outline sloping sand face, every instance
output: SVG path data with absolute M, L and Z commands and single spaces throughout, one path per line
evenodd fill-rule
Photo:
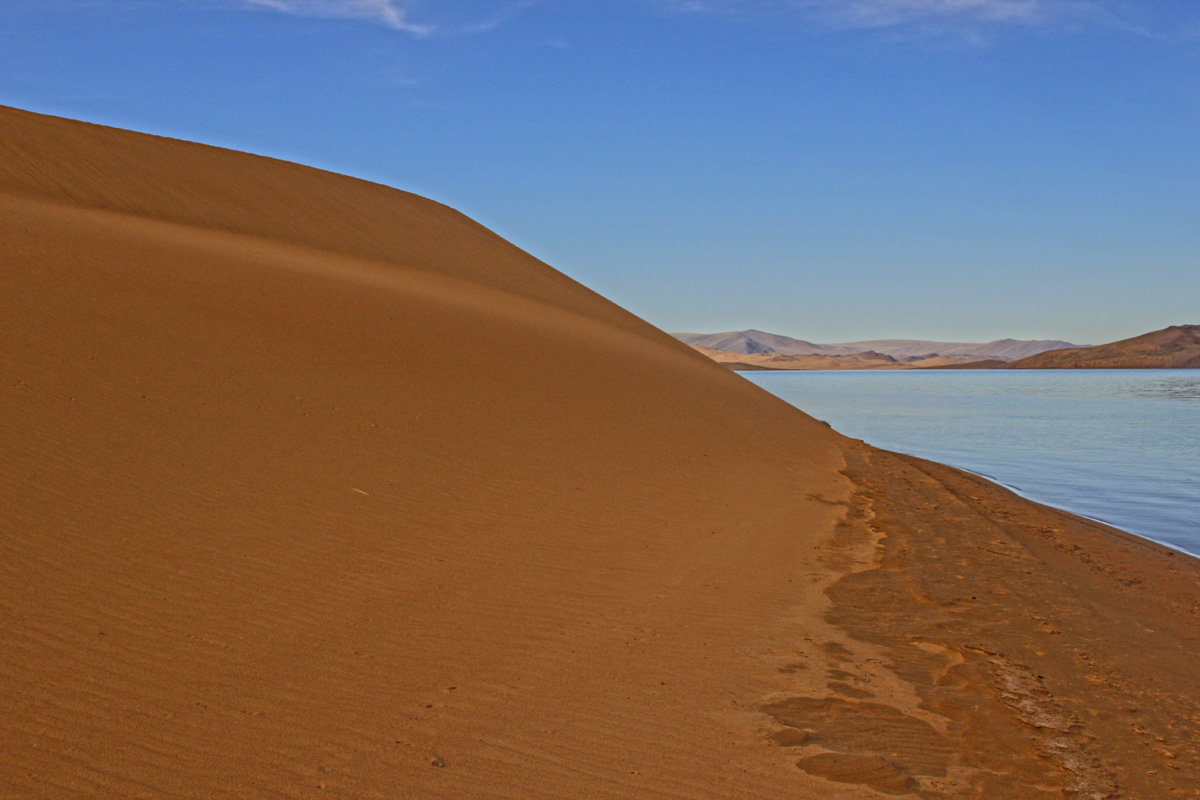
M 835 435 L 580 288 L 573 303 L 550 302 L 566 279 L 477 228 L 409 222 L 406 247 L 440 254 L 438 270 L 289 242 L 291 228 L 267 229 L 253 204 L 229 212 L 255 236 L 179 223 L 196 184 L 242 185 L 244 156 L 166 142 L 202 158 L 161 165 L 153 216 L 92 207 L 88 191 L 6 191 L 1 201 L 5 266 L 4 609 L 0 753 L 17 796 L 199 796 L 496 797 L 717 796 L 772 793 L 780 776 L 742 776 L 771 764 L 741 732 L 756 717 L 754 673 L 788 627 L 804 553 L 832 530 L 838 510 L 807 495 L 845 496 Z M 45 119 L 44 128 L 76 134 L 66 166 L 123 198 L 121 169 L 91 174 L 87 152 L 123 165 L 160 141 Z M 351 208 L 381 187 L 330 177 Z M 286 195 L 263 214 L 306 213 L 306 196 Z M 60 161 L 45 153 L 43 183 L 56 186 Z M 344 240 L 375 235 L 350 214 Z
M 848 441 L 445 208 L 401 192 L 280 162 L 0 109 L 0 246 L 3 254 L 0 583 L 0 797 L 668 798 L 1105 796 L 1186 797 L 1197 788 L 1197 692 L 1189 661 L 1197 655 L 1198 572 L 1194 562 L 992 490 L 962 490 L 960 473 L 910 463 Z M 967 604 L 948 573 L 982 587 Z

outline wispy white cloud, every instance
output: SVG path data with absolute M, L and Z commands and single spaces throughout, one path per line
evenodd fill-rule
M 1038 20 L 1044 13 L 1043 4 L 1037 0 L 855 0 L 839 3 L 826 0 L 813 0 L 804 4 L 834 20 L 857 27 L 884 27 L 928 20 L 957 20 L 987 23 L 1029 24 Z
M 1122 0 L 658 0 L 659 5 L 680 13 L 784 17 L 830 29 L 867 29 L 907 35 L 952 37 L 971 42 L 982 41 L 987 33 L 1006 28 L 1047 29 L 1065 29 L 1088 25 L 1103 25 L 1145 34 L 1149 32 L 1133 23 L 1116 5 Z
M 373 21 L 416 36 L 426 36 L 434 31 L 433 25 L 413 22 L 405 5 L 395 0 L 244 0 L 246 5 L 291 14 L 316 17 L 345 18 L 355 18 Z
M 474 10 L 476 15 L 473 19 L 461 20 L 456 24 L 452 22 L 443 26 L 442 30 L 449 35 L 484 33 L 495 29 L 534 6 L 541 4 L 544 0 L 510 0 L 509 2 L 491 3 L 478 2 L 465 4 Z
M 235 0 L 245 7 L 263 9 L 300 16 L 361 19 L 383 25 L 418 37 L 466 35 L 482 33 L 495 29 L 508 20 L 542 1 L 540 0 L 443 0 L 433 3 L 416 0 Z

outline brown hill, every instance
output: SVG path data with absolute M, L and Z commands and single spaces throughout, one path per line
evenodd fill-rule
M 1200 368 L 1200 325 L 1176 325 L 1157 331 L 1099 346 L 1044 352 L 1006 364 L 1006 368 L 1023 369 L 1058 368 L 1089 368 L 1110 369 L 1133 368 Z
M 0 246 L 3 257 L 0 432 L 0 770 L 5 798 L 327 797 L 356 798 L 795 798 L 1184 796 L 1200 782 L 1200 697 L 1194 681 L 1200 570 L 1195 561 L 1124 534 L 1022 501 L 972 476 L 849 441 L 562 276 L 451 210 L 402 192 L 271 160 L 0 108 Z

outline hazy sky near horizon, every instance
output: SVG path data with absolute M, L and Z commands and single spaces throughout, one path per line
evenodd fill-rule
M 1100 343 L 1179 323 L 1200 323 L 1200 4 L 1186 0 L 485 0 L 4 0 L 0 5 L 0 103 L 289 159 L 412 190 L 456 207 L 552 265 L 665 329 L 709 332 L 753 327 L 817 342 L 896 337 L 980 341 L 1009 336 Z

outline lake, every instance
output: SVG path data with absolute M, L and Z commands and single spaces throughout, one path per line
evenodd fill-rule
M 740 373 L 747 379 L 841 431 L 876 446 L 928 458 L 987 476 L 1035 500 L 1102 521 L 1200 557 L 1200 370 L 905 370 L 901 371 L 792 371 Z

